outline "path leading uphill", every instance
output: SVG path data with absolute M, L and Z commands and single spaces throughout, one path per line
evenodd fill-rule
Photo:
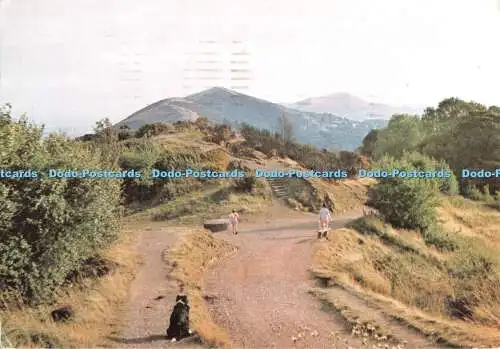
M 207 272 L 205 280 L 205 292 L 212 298 L 210 309 L 215 322 L 226 329 L 236 348 L 371 348 L 379 344 L 363 342 L 361 338 L 352 336 L 346 329 L 341 320 L 330 312 L 322 309 L 320 302 L 307 292 L 315 285 L 308 272 L 316 239 L 316 215 L 296 215 L 276 221 L 270 220 L 266 223 L 254 224 L 242 223 L 239 236 L 233 236 L 229 233 L 218 233 L 217 236 L 239 246 L 239 250 L 233 257 L 220 263 Z M 408 341 L 404 348 L 439 348 L 419 335 L 401 326 L 389 329 L 398 339 Z M 334 292 L 336 298 L 350 303 L 363 314 L 376 312 L 354 295 L 336 288 Z M 331 228 L 340 228 L 360 214 L 355 213 L 335 218 Z M 292 337 L 299 339 L 294 343 Z M 384 342 L 379 348 L 386 347 Z

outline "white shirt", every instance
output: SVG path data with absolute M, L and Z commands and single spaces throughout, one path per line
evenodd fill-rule
M 238 213 L 231 213 L 229 217 L 230 217 L 230 219 L 231 223 L 238 223 L 238 219 L 239 217 Z
M 319 215 L 321 220 L 322 219 L 329 219 L 331 216 L 330 212 L 327 208 L 323 207 L 320 210 Z

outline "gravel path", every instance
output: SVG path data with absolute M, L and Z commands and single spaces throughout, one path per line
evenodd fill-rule
M 217 236 L 240 246 L 239 252 L 230 259 L 215 266 L 207 272 L 205 279 L 205 290 L 211 297 L 210 309 L 215 322 L 227 330 L 235 348 L 366 348 L 378 347 L 384 348 L 385 344 L 370 342 L 363 343 L 361 338 L 347 333 L 341 319 L 330 312 L 322 309 L 321 303 L 307 292 L 315 285 L 308 272 L 313 250 L 312 246 L 316 243 L 316 216 L 307 215 L 300 218 L 289 217 L 281 222 L 242 225 L 240 233 L 237 237 L 225 232 Z M 430 343 L 420 335 L 400 326 L 402 328 L 391 328 L 393 333 L 398 333 L 397 338 L 409 342 L 404 348 L 438 348 L 435 344 Z M 339 288 L 335 290 L 335 297 L 355 303 L 356 311 L 375 312 L 353 295 Z M 341 227 L 357 214 L 335 218 L 332 228 Z M 294 343 L 293 337 L 298 338 Z

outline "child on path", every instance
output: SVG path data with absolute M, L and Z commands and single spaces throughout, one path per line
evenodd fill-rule
M 326 208 L 326 204 L 323 203 L 319 213 L 319 218 L 320 230 L 318 233 L 318 238 L 322 237 L 321 236 L 321 232 L 322 233 L 325 238 L 328 230 L 328 225 L 331 218 L 331 214 L 327 207 Z
M 230 215 L 230 223 L 232 227 L 232 231 L 233 235 L 237 235 L 238 234 L 237 230 L 237 226 L 239 222 L 239 214 L 234 210 L 232 210 L 232 212 Z

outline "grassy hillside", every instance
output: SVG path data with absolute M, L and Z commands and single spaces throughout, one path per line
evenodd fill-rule
M 156 102 L 134 113 L 118 123 L 116 127 L 127 126 L 133 129 L 137 129 L 147 124 L 160 123 L 173 123 L 179 121 L 194 121 L 199 117 L 206 117 L 212 122 L 220 124 L 224 123 L 236 126 L 246 122 L 256 128 L 274 131 L 280 130 L 280 118 L 283 116 L 287 118 L 295 131 L 295 136 L 300 142 L 318 147 L 331 149 L 332 148 L 352 150 L 359 146 L 363 137 L 372 129 L 386 126 L 386 120 L 379 119 L 354 121 L 329 113 L 315 113 L 294 109 L 222 88 L 212 88 L 183 98 L 170 98 Z
M 423 236 L 416 231 L 395 229 L 374 215 L 369 215 L 352 223 L 349 229 L 342 229 L 332 232 L 330 241 L 317 246 L 313 269 L 319 275 L 331 277 L 342 286 L 350 288 L 395 318 L 435 338 L 462 345 L 492 345 L 500 343 L 499 327 L 500 323 L 500 261 L 498 252 L 500 248 L 499 231 L 500 213 L 485 206 L 459 197 L 443 197 L 439 213 L 440 221 L 438 227 L 431 235 Z
M 368 204 L 375 209 L 369 214 L 353 222 L 346 228 L 331 232 L 330 241 L 318 244 L 312 269 L 318 277 L 329 279 L 335 284 L 350 291 L 387 316 L 423 333 L 435 341 L 460 346 L 498 346 L 500 342 L 500 239 L 499 187 L 497 179 L 462 178 L 462 170 L 467 168 L 493 170 L 500 167 L 500 115 L 498 107 L 486 107 L 476 103 L 450 98 L 441 102 L 437 108 L 428 108 L 422 117 L 405 115 L 394 116 L 385 129 L 374 131 L 365 138 L 360 152 L 371 158 L 371 168 L 389 171 L 394 168 L 410 171 L 448 171 L 452 174 L 446 178 L 382 178 L 373 183 L 368 192 Z M 370 314 L 356 314 L 363 322 Z

